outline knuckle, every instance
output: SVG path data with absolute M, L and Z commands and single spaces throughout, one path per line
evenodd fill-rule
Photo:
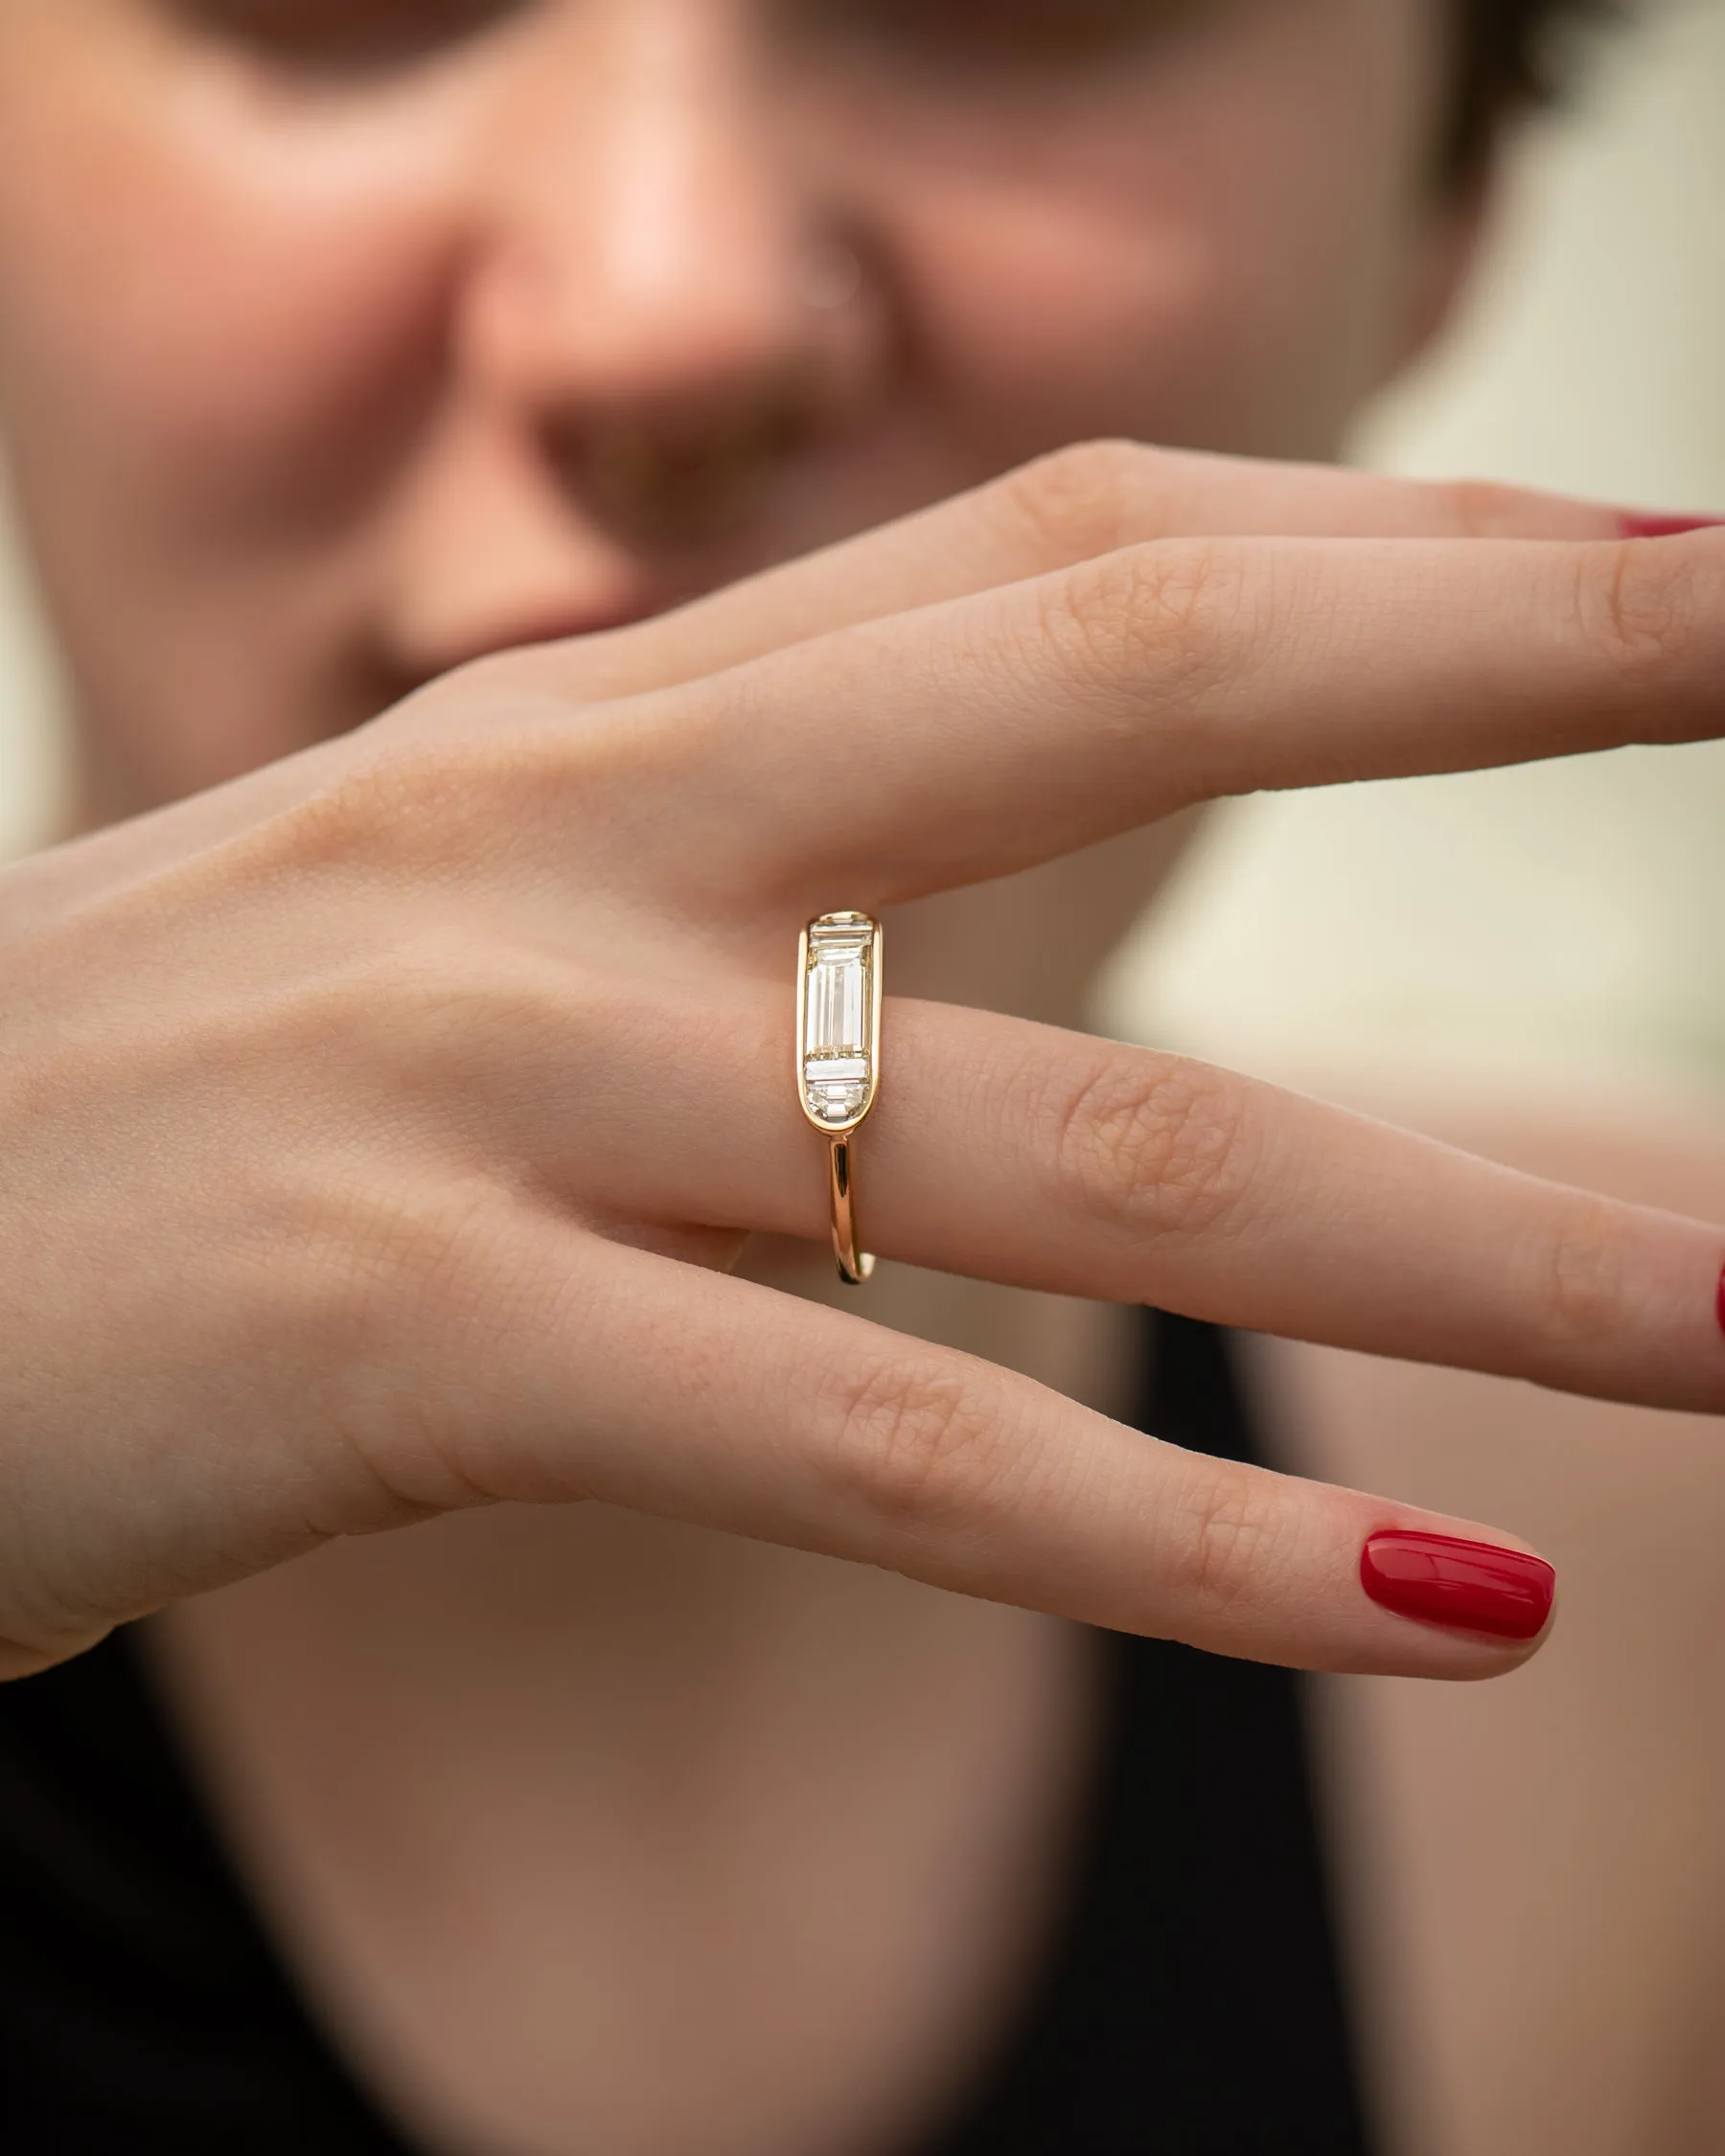
M 1589 1347 L 1622 1330 L 1626 1315 L 1625 1282 L 1616 1259 L 1617 1244 L 1609 1203 L 1580 1198 L 1552 1238 L 1546 1252 L 1541 1296 L 1546 1326 L 1551 1336 L 1562 1346 Z
M 1125 440 L 1097 440 L 1066 447 L 1032 461 L 997 483 L 997 495 L 1005 512 L 1028 529 L 1039 555 L 1062 562 L 1116 549 L 1131 536 L 1135 507 L 1156 484 L 1167 460 L 1165 452 Z
M 1254 1155 L 1242 1092 L 1221 1072 L 1186 1059 L 1135 1050 L 1117 1050 L 1085 1072 L 1076 1087 L 1049 1103 L 1055 1128 L 1050 1151 L 1058 1191 L 1087 1218 L 1113 1227 L 1162 1235 L 1203 1236 L 1236 1220 L 1252 1192 Z
M 976 1525 L 1001 1502 L 1016 1453 L 1003 1403 L 985 1398 L 973 1375 L 934 1367 L 908 1359 L 901 1364 L 880 1365 L 842 1388 L 832 1422 L 834 1437 L 833 1473 L 847 1498 L 858 1500 L 890 1530 L 922 1532 Z
M 527 992 L 505 950 L 466 928 L 446 924 L 416 929 L 335 964 L 311 979 L 295 1008 L 302 1044 L 312 1054 L 368 1069 L 401 1090 L 402 1096 L 426 1098 L 428 1079 L 447 1076 L 452 1060 L 466 1067 L 476 1056 L 494 1063 L 499 1034 L 519 1021 Z
M 457 732 L 397 735 L 357 759 L 318 806 L 332 855 L 345 861 L 419 869 L 488 854 L 495 844 L 495 824 L 507 802 L 511 761 L 500 737 L 481 740 Z
M 643 1053 L 673 1053 L 670 1035 L 682 1014 L 636 973 L 574 952 L 552 953 L 485 933 L 477 925 L 433 920 L 323 970 L 261 1021 L 266 1045 L 283 1067 L 306 1076 L 309 1100 L 327 1104 L 333 1093 L 389 1148 L 420 1143 L 485 1161 L 499 1179 L 532 1179 L 549 1157 L 564 1158 L 550 1142 L 546 1104 L 555 1099 L 577 1114 L 632 1097 L 628 1074 Z
M 1135 702 L 1190 700 L 1226 675 L 1231 666 L 1230 631 L 1237 622 L 1244 596 L 1239 551 L 1208 539 L 1153 540 L 1084 562 L 1045 588 L 1042 631 L 1074 666 L 1109 692 L 1129 691 Z
M 548 842 L 566 860 L 579 830 L 584 848 L 602 839 L 629 790 L 641 784 L 664 763 L 664 730 L 635 702 L 577 706 L 563 699 L 506 694 L 507 674 L 475 723 L 471 691 L 459 722 L 406 724 L 412 706 L 389 715 L 389 723 L 356 740 L 332 782 L 278 817 L 268 829 L 282 866 L 324 867 L 448 879 L 472 865 L 518 859 Z
M 586 1021 L 606 997 L 598 972 L 575 952 L 551 956 L 460 922 L 436 925 L 383 952 L 351 987 L 352 998 L 366 998 L 372 1027 L 402 1044 L 404 1073 L 423 1067 L 420 1058 L 426 1052 L 471 1049 L 494 1070 L 510 1045 L 528 1044 L 553 1025 L 564 1044 L 586 1030 Z M 375 993 L 367 994 L 366 971 L 376 974 Z
M 1602 564 L 1596 549 L 1581 550 L 1576 603 L 1576 625 L 1585 648 L 1598 655 L 1629 695 L 1639 697 L 1656 689 L 1690 656 L 1702 619 L 1692 564 L 1681 551 L 1623 541 L 1606 550 Z
M 1228 1462 L 1197 1461 L 1178 1506 L 1171 1509 L 1168 1525 L 1173 1546 L 1166 1552 L 1168 1578 L 1181 1601 L 1202 1623 L 1228 1617 L 1246 1603 L 1263 1598 L 1282 1539 L 1281 1515 L 1272 1494 L 1271 1478 Z
M 473 838 L 480 790 L 458 744 L 441 736 L 419 738 L 403 733 L 371 742 L 346 758 L 336 776 L 311 795 L 284 812 L 259 833 L 265 874 L 417 875 L 454 857 L 456 848 Z

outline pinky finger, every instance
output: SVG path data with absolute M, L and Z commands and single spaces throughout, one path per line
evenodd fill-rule
M 1010 1372 L 773 1291 L 545 1224 L 542 1248 L 516 1250 L 513 1292 L 488 1301 L 483 1342 L 443 1326 L 437 1353 L 462 1366 L 426 1397 L 472 1397 L 473 1364 L 510 1378 L 446 1438 L 469 1485 L 501 1498 L 556 1502 L 586 1497 L 872 1565 L 953 1591 L 1244 1658 L 1313 1668 L 1467 1679 L 1499 1674 L 1523 1662 L 1543 1636 L 1552 1597 L 1551 1568 L 1493 1531 L 1356 1493 L 1182 1450 L 1097 1414 Z

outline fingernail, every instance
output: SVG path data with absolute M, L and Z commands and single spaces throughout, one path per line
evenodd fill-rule
M 1678 536 L 1710 529 L 1725 528 L 1725 518 L 1714 516 L 1680 516 L 1625 513 L 1621 519 L 1622 536 L 1628 539 L 1652 539 Z
M 1496 1546 L 1419 1531 L 1385 1530 L 1368 1538 L 1361 1554 L 1360 1577 L 1368 1595 L 1381 1606 L 1416 1620 L 1519 1640 L 1534 1638 L 1548 1622 L 1554 1594 L 1554 1569 L 1543 1559 Z

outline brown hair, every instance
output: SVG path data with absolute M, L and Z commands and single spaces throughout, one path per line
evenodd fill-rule
M 1565 34 L 1587 22 L 1602 21 L 1624 11 L 1611 0 L 1459 0 L 1460 26 L 1458 94 L 1443 152 L 1445 177 L 1461 181 L 1477 172 L 1503 120 L 1550 99 L 1562 82 Z

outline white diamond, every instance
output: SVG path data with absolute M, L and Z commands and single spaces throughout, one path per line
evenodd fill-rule
M 867 946 L 855 938 L 830 944 L 812 952 L 804 1047 L 807 1055 L 861 1052 L 865 1042 L 864 1018 L 867 986 L 865 954 Z
M 822 1086 L 811 1089 L 811 1099 L 817 1114 L 825 1121 L 840 1123 L 848 1122 L 861 1109 L 866 1096 L 866 1086 L 861 1083 L 840 1086 Z

